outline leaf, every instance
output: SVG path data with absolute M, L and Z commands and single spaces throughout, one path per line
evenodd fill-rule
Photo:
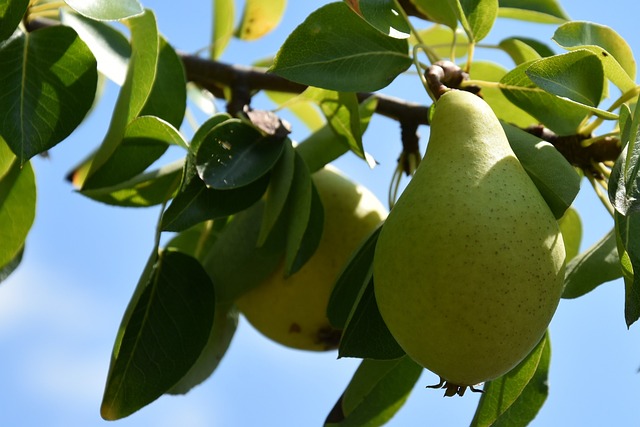
M 215 295 L 213 283 L 198 261 L 191 257 L 176 251 L 165 251 L 159 257 L 141 294 L 134 304 L 130 317 L 123 323 L 114 351 L 101 407 L 101 414 L 104 419 L 113 420 L 125 417 L 150 403 L 166 392 L 185 375 L 197 360 L 208 340 L 214 319 Z
M 322 127 L 326 122 L 320 112 L 315 107 L 312 102 L 303 99 L 296 94 L 270 91 L 264 91 L 265 95 L 279 106 L 290 110 L 306 127 L 312 131 L 315 131 Z
M 199 357 L 191 368 L 167 393 L 172 395 L 181 394 L 186 394 L 194 387 L 200 384 L 210 377 L 217 367 L 228 349 L 237 328 L 239 315 L 237 308 L 233 305 L 229 304 L 216 304 L 213 325 L 207 342 Z
M 621 129 L 621 144 L 623 149 L 615 163 L 612 169 L 609 181 L 608 196 L 614 208 L 623 215 L 627 215 L 631 213 L 640 211 L 640 132 L 640 109 L 635 106 L 633 117 L 625 110 L 621 111 L 620 127 Z
M 196 131 L 191 141 L 190 145 L 190 150 L 193 155 L 195 155 L 203 141 L 207 138 L 208 134 L 212 129 L 230 119 L 232 119 L 230 115 L 226 113 L 219 113 L 206 120 Z
M 533 62 L 526 71 L 527 76 L 539 87 L 548 92 L 559 96 L 568 98 L 577 102 L 594 107 L 598 105 L 602 97 L 603 92 L 604 72 L 602 64 L 595 54 L 588 50 L 576 50 L 571 52 L 537 60 Z
M 5 0 L 0 6 L 0 42 L 4 41 L 12 35 L 20 23 L 27 10 L 29 4 L 29 0 Z
M 640 317 L 640 275 L 636 274 L 640 269 L 640 240 L 636 237 L 640 235 L 640 216 L 637 212 L 624 216 L 616 211 L 614 214 L 616 237 L 617 244 L 625 285 L 625 320 L 628 328 Z
M 518 66 L 503 77 L 500 82 L 500 88 L 505 96 L 514 104 L 536 118 L 547 127 L 559 135 L 566 135 L 575 134 L 583 119 L 589 114 L 594 114 L 605 119 L 616 120 L 617 115 L 564 98 L 560 98 L 544 91 L 536 86 L 525 73 L 532 63 L 525 63 Z
M 262 177 L 271 170 L 282 153 L 285 139 L 265 136 L 252 126 L 237 119 L 230 119 L 216 126 L 207 134 L 199 145 L 195 158 L 198 174 L 208 187 L 219 190 L 236 188 L 248 185 Z
M 622 271 L 618 254 L 615 231 L 613 229 L 597 242 L 589 248 L 572 259 L 567 265 L 565 273 L 563 298 L 571 299 L 579 297 L 591 291 L 602 284 L 622 277 Z
M 610 27 L 589 22 L 577 21 L 572 21 L 559 26 L 553 36 L 553 40 L 562 47 L 569 50 L 580 49 L 586 49 L 592 51 L 602 62 L 606 76 L 623 92 L 630 90 L 635 87 L 636 65 L 632 50 L 625 40 Z
M 23 248 L 26 239 L 35 217 L 36 205 L 36 186 L 35 177 L 30 161 L 21 166 L 15 156 L 11 155 L 13 161 L 10 168 L 0 178 L 0 243 L 0 268 L 4 269 L 9 264 L 19 255 Z
M 558 222 L 563 238 L 565 249 L 566 258 L 565 259 L 567 263 L 577 256 L 579 252 L 582 239 L 582 223 L 578 211 L 572 207 L 569 207 L 558 221 Z
M 235 4 L 234 0 L 213 0 L 213 20 L 210 53 L 210 57 L 215 60 L 219 58 L 224 51 L 234 32 L 235 8 Z
M 458 18 L 469 38 L 472 42 L 477 43 L 486 37 L 489 33 L 497 17 L 498 11 L 498 0 L 449 0 L 457 10 L 458 14 Z
M 269 33 L 278 26 L 284 14 L 286 7 L 286 0 L 246 0 L 240 24 L 235 34 L 240 40 L 255 40 L 260 38 Z
M 84 181 L 82 192 L 85 193 L 89 191 L 119 186 L 138 176 L 166 152 L 169 145 L 177 145 L 186 149 L 187 145 L 179 131 L 170 124 L 154 116 L 143 116 L 132 120 L 126 128 L 122 141 L 106 162 L 92 175 Z
M 117 84 L 121 86 L 124 82 L 127 70 L 127 65 L 131 52 L 130 44 L 124 35 L 107 23 L 100 21 L 93 20 L 61 8 L 60 12 L 61 22 L 65 25 L 72 27 L 91 50 L 97 61 L 97 67 L 98 71 Z
M 130 179 L 112 187 L 106 187 L 93 190 L 83 190 L 81 194 L 94 200 L 111 205 L 125 207 L 147 207 L 157 205 L 165 202 L 171 199 L 179 189 L 183 171 L 184 160 L 179 160 L 156 170 L 138 175 Z
M 455 10 L 452 6 L 451 2 L 447 1 L 419 0 L 410 0 L 420 12 L 427 16 L 430 21 L 445 25 L 454 30 L 456 29 L 458 22 L 458 18 Z
M 373 277 L 367 285 L 363 286 L 357 301 L 352 310 L 343 332 L 337 357 L 356 357 L 366 359 L 387 360 L 402 357 L 405 353 L 392 336 L 380 314 L 374 294 Z
M 159 37 L 155 17 L 151 11 L 147 10 L 144 14 L 131 19 L 127 21 L 131 34 L 131 55 L 128 66 L 126 78 L 118 96 L 108 131 L 93 159 L 87 175 L 87 180 L 105 164 L 121 143 L 127 126 L 133 119 L 137 117 L 147 101 L 152 89 L 156 74 L 159 52 Z
M 428 28 L 418 31 L 421 40 L 423 40 L 438 57 L 449 58 L 453 57 L 460 58 L 466 57 L 469 42 L 465 33 L 459 29 L 453 30 L 447 26 L 439 25 L 433 25 Z M 413 45 L 417 44 L 416 36 L 412 36 L 409 42 Z M 431 4 L 442 4 L 439 2 L 431 2 Z
M 331 325 L 337 329 L 344 329 L 349 316 L 357 301 L 362 288 L 369 283 L 372 277 L 372 271 L 373 257 L 377 240 L 381 227 L 378 227 L 361 245 L 354 253 L 337 279 L 330 297 L 327 309 L 327 316 Z
M 499 378 L 486 383 L 475 414 L 471 423 L 471 427 L 492 426 L 526 426 L 534 419 L 547 397 L 548 393 L 548 375 L 550 359 L 550 342 L 547 333 L 530 354 L 511 371 Z
M 145 12 L 138 0 L 120 0 L 115 2 L 111 0 L 64 0 L 68 5 L 77 12 L 89 18 L 96 20 L 121 20 L 137 16 Z
M 541 58 L 541 56 L 535 48 L 520 38 L 516 37 L 510 37 L 500 41 L 499 46 L 502 50 L 508 54 L 517 66 L 518 65 L 527 62 L 536 60 Z
M 252 205 L 261 198 L 265 191 L 269 181 L 267 175 L 251 184 L 231 190 L 220 190 L 208 188 L 200 179 L 192 179 L 189 183 L 173 200 L 162 216 L 161 226 L 163 231 L 182 231 L 203 221 L 222 218 L 241 211 Z
M 285 222 L 279 222 L 274 231 L 262 245 L 258 247 L 256 243 L 259 233 L 264 204 L 260 202 L 233 216 L 232 220 L 223 228 L 210 248 L 202 254 L 202 264 L 216 285 L 216 296 L 219 303 L 233 302 L 243 293 L 261 283 L 266 279 L 281 265 L 284 253 L 284 232 Z
M 278 219 L 281 215 L 285 207 L 294 176 L 295 160 L 296 153 L 290 141 L 284 143 L 284 151 L 280 158 L 273 168 L 265 199 L 265 208 L 262 218 L 259 236 L 257 240 L 257 245 L 262 246 L 272 231 Z
M 19 252 L 14 256 L 14 258 L 4 265 L 0 267 L 0 283 L 7 279 L 18 267 L 22 261 L 24 253 L 24 245 Z
M 580 176 L 561 154 L 549 143 L 520 129 L 505 123 L 502 124 L 511 146 L 519 160 L 557 219 L 561 218 L 565 212 L 573 202 L 580 189 Z
M 337 402 L 325 421 L 325 427 L 361 427 L 368 426 L 373 427 L 380 426 L 388 422 L 403 405 L 414 387 L 423 369 L 407 356 L 391 361 L 363 360 L 354 375 L 344 392 Z
M 557 0 L 537 0 L 533 1 L 511 0 L 500 0 L 499 16 L 505 18 L 509 18 L 540 23 L 557 24 L 563 23 L 569 19 Z
M 407 69 L 411 64 L 411 59 L 408 55 L 408 41 L 385 36 L 364 21 L 342 2 L 335 2 L 326 5 L 309 15 L 306 20 L 291 33 L 278 52 L 270 72 L 297 83 L 343 92 L 376 91 L 390 84 L 396 76 Z
M 361 0 L 357 2 L 357 8 L 350 4 L 353 11 L 359 15 L 372 26 L 382 33 L 392 38 L 404 39 L 409 37 L 411 30 L 408 23 L 397 9 L 398 5 L 394 0 Z
M 97 85 L 96 61 L 88 48 L 72 28 L 61 26 L 54 26 L 34 31 L 26 34 L 20 31 L 0 46 L 0 69 L 4 70 L 0 77 L 0 134 L 18 158 L 21 165 L 35 155 L 51 148 L 67 137 L 82 121 L 92 105 Z

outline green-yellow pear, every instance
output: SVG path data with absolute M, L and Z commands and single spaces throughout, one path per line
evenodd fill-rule
M 374 257 L 374 290 L 380 312 L 392 335 L 411 358 L 440 376 L 448 395 L 462 394 L 467 387 L 499 377 L 519 363 L 541 339 L 557 307 L 563 288 L 565 252 L 561 233 L 552 213 L 514 154 L 494 112 L 482 99 L 468 92 L 452 89 L 439 99 L 432 119 L 430 137 L 425 155 L 414 176 L 392 209 L 381 230 Z
M 284 278 L 284 265 L 280 266 L 267 280 L 242 295 L 236 302 L 241 312 L 256 329 L 269 338 L 286 346 L 298 349 L 322 351 L 337 348 L 341 332 L 332 328 L 327 318 L 326 309 L 334 283 L 351 255 L 366 236 L 374 230 L 386 216 L 387 210 L 368 189 L 352 182 L 334 168 L 328 166 L 314 174 L 313 179 L 324 207 L 324 226 L 322 238 L 316 252 L 300 270 L 288 277 Z

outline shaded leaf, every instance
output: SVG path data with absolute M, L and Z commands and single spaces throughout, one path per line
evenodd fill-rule
M 255 40 L 260 38 L 267 34 L 277 27 L 283 17 L 286 7 L 286 0 L 246 0 L 240 24 L 235 33 L 238 38 L 242 40 Z
M 189 183 L 173 200 L 162 216 L 161 226 L 163 231 L 182 231 L 201 222 L 208 220 L 222 218 L 244 210 L 260 199 L 266 190 L 269 180 L 267 175 L 249 185 L 230 190 L 218 190 L 207 187 L 200 179 L 194 178 Z
M 455 10 L 452 6 L 451 2 L 447 1 L 419 0 L 410 0 L 420 12 L 427 16 L 427 18 L 433 22 L 445 25 L 452 29 L 456 29 L 458 22 L 458 18 Z
M 4 70 L 0 77 L 0 134 L 18 158 L 21 164 L 35 155 L 51 148 L 67 137 L 82 121 L 92 105 L 97 85 L 96 61 L 88 47 L 70 27 L 55 26 L 37 30 L 27 34 L 19 31 L 0 46 L 0 69 Z
M 403 405 L 414 387 L 423 369 L 406 355 L 398 359 L 386 361 L 372 360 L 363 360 L 354 375 L 343 394 L 339 399 L 325 421 L 325 427 L 362 427 L 366 426 L 373 427 L 381 426 L 391 419 Z
M 580 190 L 580 177 L 575 170 L 553 145 L 509 124 L 502 123 L 504 129 L 511 146 L 522 165 L 536 186 L 556 218 L 560 219 L 572 203 Z
M 265 136 L 254 127 L 237 119 L 230 119 L 216 126 L 208 132 L 198 147 L 195 160 L 199 176 L 212 189 L 230 189 L 245 186 L 259 179 L 271 170 L 282 153 L 285 139 Z
M 369 91 L 376 91 L 390 84 L 396 76 L 407 69 L 411 64 L 407 41 L 385 36 L 368 24 L 341 1 L 325 5 L 308 16 L 306 20 L 291 33 L 277 54 L 270 72 L 295 82 L 327 89 L 346 92 Z
M 588 50 L 576 50 L 565 54 L 556 55 L 538 60 L 532 63 L 526 71 L 527 76 L 539 87 L 550 93 L 573 100 L 580 103 L 595 107 L 599 104 L 603 93 L 604 71 L 601 62 L 595 54 Z
M 470 40 L 476 43 L 485 38 L 489 33 L 497 17 L 498 11 L 498 0 L 449 0 L 450 3 L 455 4 L 458 12 L 458 18 L 466 32 Z
M 18 256 L 23 247 L 34 220 L 36 207 L 36 185 L 34 172 L 29 162 L 21 166 L 15 156 L 11 155 L 13 159 L 12 165 L 6 173 L 0 177 L 0 243 L 0 268 L 3 268 Z
M 202 143 L 206 138 L 208 134 L 212 129 L 230 119 L 232 119 L 230 115 L 226 113 L 219 113 L 208 119 L 197 129 L 193 137 L 189 146 L 190 148 L 191 154 L 195 155 L 199 149 L 199 148 Z
M 475 414 L 471 423 L 471 427 L 492 426 L 526 426 L 534 419 L 547 397 L 548 393 L 548 375 L 550 359 L 550 342 L 547 334 L 525 359 L 509 372 L 498 379 L 486 383 Z
M 141 14 L 145 11 L 137 0 L 120 0 L 115 2 L 110 0 L 64 0 L 70 7 L 79 13 L 89 18 L 96 20 L 120 20 L 133 17 Z
M 537 0 L 533 1 L 511 0 L 499 0 L 499 17 L 509 18 L 541 23 L 558 24 L 569 20 L 569 18 L 557 0 Z
M 617 246 L 625 284 L 625 320 L 628 327 L 640 318 L 640 275 L 636 274 L 640 269 L 640 240 L 636 237 L 640 235 L 640 216 L 637 212 L 624 216 L 616 211 L 614 215 Z
M 569 207 L 558 221 L 559 226 L 563 237 L 566 257 L 565 259 L 567 263 L 577 256 L 579 252 L 582 239 L 582 223 L 578 211 L 572 207 Z
M 589 248 L 575 257 L 568 263 L 565 271 L 564 290 L 562 297 L 570 299 L 579 297 L 591 291 L 602 284 L 622 277 L 622 271 L 618 254 L 615 231 L 613 229 Z
M 235 10 L 235 4 L 234 0 L 213 0 L 213 19 L 210 52 L 210 57 L 213 59 L 218 59 L 224 51 L 234 32 Z
M 363 18 L 372 26 L 382 33 L 388 36 L 400 39 L 409 38 L 411 30 L 408 23 L 397 9 L 397 3 L 392 0 L 361 0 L 357 2 L 357 9 L 350 4 L 355 13 L 359 14 Z
M 0 42 L 5 40 L 11 36 L 20 23 L 29 5 L 29 0 L 5 0 L 0 6 Z
M 344 329 L 349 316 L 357 301 L 362 288 L 368 284 L 372 277 L 372 271 L 373 257 L 377 240 L 381 227 L 378 227 L 362 244 L 352 256 L 337 279 L 332 291 L 327 308 L 327 317 L 334 328 L 339 329 Z
M 616 210 L 623 215 L 627 215 L 631 213 L 640 211 L 640 108 L 635 107 L 633 116 L 632 117 L 627 109 L 622 109 L 620 122 L 621 134 L 621 144 L 623 149 L 615 163 L 610 175 L 608 193 L 609 199 Z
M 387 360 L 402 357 L 405 353 L 392 336 L 379 312 L 374 293 L 373 277 L 361 290 L 356 304 L 352 310 L 342 335 L 339 350 L 339 357 L 355 357 L 368 359 Z
M 176 251 L 165 251 L 159 257 L 152 270 L 148 281 L 133 305 L 130 317 L 123 323 L 114 351 L 101 407 L 101 416 L 109 421 L 123 418 L 152 402 L 166 392 L 186 374 L 196 361 L 207 343 L 214 320 L 215 294 L 211 280 L 198 261 L 191 257 Z

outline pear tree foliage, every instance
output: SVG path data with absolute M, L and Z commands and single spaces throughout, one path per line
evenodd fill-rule
M 218 362 L 204 356 L 212 349 L 222 358 L 235 330 L 233 300 L 275 270 L 285 258 L 287 274 L 295 274 L 313 254 L 322 231 L 322 210 L 309 176 L 349 151 L 373 167 L 376 163 L 367 152 L 367 125 L 373 115 L 383 115 L 400 123 L 397 170 L 389 180 L 390 205 L 397 197 L 400 178 L 412 175 L 420 162 L 418 128 L 430 125 L 431 101 L 422 105 L 404 101 L 384 91 L 401 73 L 415 78 L 415 87 L 433 101 L 452 87 L 481 95 L 500 118 L 511 147 L 560 224 L 567 250 L 564 298 L 578 298 L 607 281 L 624 279 L 624 318 L 629 328 L 640 314 L 640 198 L 639 87 L 631 48 L 614 29 L 589 21 L 571 21 L 557 1 L 523 2 L 508 0 L 356 0 L 327 2 L 301 21 L 270 59 L 229 65 L 218 60 L 231 39 L 256 40 L 276 29 L 286 9 L 286 1 L 245 0 L 242 10 L 231 0 L 216 0 L 208 52 L 180 53 L 164 38 L 153 11 L 136 0 L 108 1 L 5 0 L 0 12 L 0 281 L 9 276 L 29 254 L 25 247 L 36 209 L 36 174 L 31 159 L 56 149 L 85 119 L 100 96 L 100 79 L 108 79 L 120 86 L 108 131 L 95 139 L 93 155 L 69 167 L 68 183 L 80 194 L 98 202 L 121 207 L 161 207 L 154 248 L 141 272 L 116 337 L 100 413 L 108 420 L 124 418 L 165 394 L 185 393 L 215 371 Z M 326 426 L 382 425 L 398 411 L 415 386 L 422 368 L 405 355 L 383 323 L 372 293 L 371 266 L 378 233 L 373 233 L 353 254 L 336 283 L 326 314 L 334 327 L 342 330 L 338 355 L 362 358 L 362 363 L 333 408 L 327 408 Z M 472 425 L 528 425 L 546 400 L 551 341 L 548 333 L 525 359 L 508 374 L 486 383 Z M 519 37 L 506 38 L 493 48 L 506 52 L 513 62 L 503 65 L 484 61 L 479 44 L 504 18 L 556 26 L 553 41 Z M 579 253 L 581 230 L 579 213 L 571 206 L 579 191 L 594 191 L 611 215 L 611 230 L 591 248 Z M 274 111 L 251 100 L 261 92 L 282 108 L 289 110 L 311 129 L 303 141 L 291 141 L 289 125 Z M 266 200 L 260 217 L 254 220 L 254 241 L 233 246 L 229 236 L 246 215 Z M 189 108 L 200 108 L 206 116 L 189 136 L 181 130 Z M 214 281 L 210 274 L 220 264 L 239 280 Z M 171 146 L 182 153 L 181 159 L 164 164 L 163 155 Z M 210 110 L 212 97 L 227 107 L 225 113 Z M 161 236 L 173 236 L 162 248 Z

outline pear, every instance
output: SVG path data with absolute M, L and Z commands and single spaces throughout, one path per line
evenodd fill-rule
M 263 282 L 238 298 L 236 304 L 247 320 L 262 334 L 283 345 L 297 349 L 319 351 L 335 349 L 339 343 L 341 333 L 331 327 L 326 314 L 327 306 L 335 281 L 352 254 L 360 244 L 386 217 L 388 211 L 375 196 L 366 188 L 353 182 L 333 167 L 327 165 L 312 176 L 324 208 L 324 228 L 320 243 L 315 253 L 300 270 L 285 279 L 283 264 Z
M 452 89 L 437 101 L 426 152 L 414 176 L 392 209 L 381 230 L 374 257 L 374 290 L 380 312 L 392 335 L 411 358 L 441 377 L 440 386 L 447 388 L 446 395 L 463 394 L 466 388 L 501 376 L 518 364 L 539 342 L 552 318 L 562 294 L 565 263 L 565 251 L 561 233 L 552 213 L 514 154 L 494 112 L 482 99 L 468 92 Z

